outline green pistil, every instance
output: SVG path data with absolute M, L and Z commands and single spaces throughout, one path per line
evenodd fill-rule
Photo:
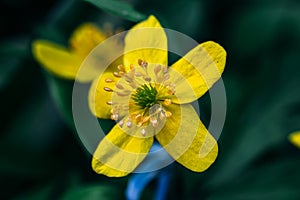
M 156 102 L 156 96 L 158 93 L 156 89 L 151 84 L 147 85 L 145 84 L 136 89 L 136 93 L 132 95 L 132 99 L 134 100 L 136 104 L 143 108 L 149 108 L 155 104 Z

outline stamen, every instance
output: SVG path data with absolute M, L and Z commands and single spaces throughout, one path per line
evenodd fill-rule
M 162 71 L 164 74 L 167 73 L 168 69 L 167 67 L 163 67 Z
M 113 105 L 113 102 L 111 101 L 106 102 L 107 105 Z
M 142 123 L 144 123 L 148 121 L 149 121 L 150 117 L 151 116 L 147 116 L 143 118 Z
M 142 59 L 138 59 L 138 62 L 139 66 L 146 68 L 148 66 L 148 62 L 146 61 L 140 60 Z
M 137 125 L 138 128 L 142 126 L 144 124 L 142 122 L 138 122 Z
M 165 81 L 164 86 L 169 87 L 171 83 L 170 82 L 166 82 Z
M 156 67 L 155 65 L 154 72 L 156 75 L 161 71 L 161 65 L 157 65 Z
M 138 63 L 141 67 L 143 61 L 140 59 L 138 59 Z
M 139 114 L 135 116 L 136 120 L 139 121 L 141 120 L 142 116 L 143 115 Z
M 124 121 L 122 120 L 120 121 L 118 122 L 120 123 L 118 123 L 121 128 L 123 127 L 124 123 Z
M 117 72 L 113 72 L 113 74 L 114 76 L 119 78 L 123 76 L 121 75 Z
M 125 88 L 119 83 L 117 83 L 116 86 L 117 88 L 122 90 L 123 89 Z
M 131 121 L 127 121 L 126 124 L 127 127 L 130 128 L 132 127 L 132 122 Z
M 144 80 L 148 82 L 152 81 L 151 80 L 151 78 L 149 77 L 144 77 Z
M 113 100 L 105 102 L 108 105 L 112 105 L 111 116 L 110 116 L 112 120 L 116 120 L 118 124 L 121 128 L 125 126 L 127 128 L 138 127 L 142 135 L 145 136 L 148 132 L 145 126 L 151 126 L 155 134 L 162 128 L 167 118 L 172 117 L 172 112 L 164 110 L 172 104 L 171 98 L 162 100 L 161 97 L 176 93 L 175 92 L 175 84 L 170 83 L 170 75 L 168 72 L 168 67 L 158 64 L 148 69 L 148 62 L 139 58 L 135 67 L 132 63 L 130 66 L 130 70 L 126 71 L 129 66 L 117 65 L 118 71 L 113 72 L 113 77 L 104 79 L 106 83 L 115 82 L 115 87 L 104 87 L 104 90 L 108 92 L 112 92 L 120 97 L 125 98 L 130 97 L 130 101 L 128 103 L 119 103 Z M 119 114 L 124 112 L 129 112 L 129 116 L 119 121 Z M 130 108 L 133 105 L 139 106 L 144 111 L 131 111 Z M 114 77 L 123 79 L 122 82 L 117 81 Z M 160 94 L 161 92 L 165 94 Z
M 141 133 L 144 137 L 146 135 L 146 131 L 147 130 L 143 129 L 142 128 Z
M 137 86 L 136 85 L 134 82 L 129 83 L 129 85 L 134 89 L 136 89 Z
M 160 120 L 164 120 L 165 118 L 165 114 L 162 112 L 160 112 L 160 117 L 159 115 Z
M 112 114 L 111 117 L 111 119 L 116 121 L 117 119 L 118 121 L 118 116 L 119 118 L 118 114 Z
M 168 118 L 172 116 L 172 113 L 168 111 L 166 111 L 165 114 L 167 118 Z
M 135 76 L 140 77 L 143 75 L 141 72 L 137 72 L 136 71 Z
M 111 83 L 115 81 L 109 78 L 108 78 L 106 79 L 105 80 L 106 83 Z
M 164 101 L 164 105 L 167 106 L 171 105 L 171 100 L 169 99 L 165 99 Z
M 158 126 L 158 122 L 157 119 L 155 119 L 151 121 L 153 127 L 156 128 Z
M 170 75 L 169 74 L 165 74 L 164 76 L 164 80 L 168 80 L 170 77 Z
M 158 83 L 162 83 L 164 79 L 164 76 L 163 75 L 159 75 L 158 77 L 157 75 L 157 79 Z
M 126 83 L 127 82 L 129 83 L 133 82 L 133 78 L 128 76 L 125 76 Z
M 113 90 L 112 89 L 108 87 L 104 87 L 104 90 L 108 92 L 113 92 Z
M 118 65 L 117 67 L 120 71 L 125 72 L 126 72 L 125 69 L 126 68 L 122 65 Z
M 121 71 L 120 70 L 119 75 L 122 76 L 127 73 L 125 71 Z
M 117 92 L 115 93 L 119 96 L 127 96 L 131 93 L 130 92 L 126 92 L 125 90 L 125 93 Z

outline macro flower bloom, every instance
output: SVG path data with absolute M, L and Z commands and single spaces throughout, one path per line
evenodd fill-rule
M 96 69 L 94 70 L 86 71 L 76 78 L 77 74 L 82 62 L 95 46 L 106 39 L 110 35 L 98 28 L 95 24 L 89 23 L 84 23 L 75 30 L 71 37 L 69 41 L 70 45 L 69 49 L 57 44 L 51 42 L 46 40 L 38 40 L 34 41 L 32 46 L 33 50 L 33 54 L 37 61 L 47 70 L 56 75 L 66 79 L 77 80 L 80 82 L 88 82 L 94 79 L 97 73 Z
M 291 143 L 295 145 L 296 147 L 300 148 L 300 131 L 295 131 L 297 132 L 294 132 L 289 135 L 289 139 Z
M 211 41 L 203 43 L 197 46 L 168 68 L 167 37 L 159 22 L 154 16 L 150 17 L 134 26 L 125 36 L 123 63 L 117 66 L 110 65 L 105 72 L 93 81 L 89 96 L 89 105 L 92 112 L 99 118 L 116 120 L 116 124 L 112 129 L 100 142 L 93 155 L 92 166 L 95 172 L 112 177 L 120 177 L 125 176 L 134 171 L 145 158 L 155 140 L 178 162 L 192 171 L 201 172 L 207 169 L 216 159 L 218 152 L 218 147 L 216 141 L 203 124 L 191 103 L 201 97 L 220 78 L 225 66 L 226 52 L 219 44 Z

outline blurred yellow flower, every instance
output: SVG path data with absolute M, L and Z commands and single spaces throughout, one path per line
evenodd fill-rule
M 289 138 L 290 142 L 299 148 L 300 148 L 300 131 L 298 131 L 291 133 L 289 136 Z
M 57 44 L 44 40 L 37 40 L 33 42 L 32 46 L 33 54 L 36 60 L 47 70 L 54 74 L 63 78 L 75 80 L 78 71 L 82 63 L 86 56 L 90 53 L 93 48 L 101 42 L 105 40 L 109 35 L 105 32 L 98 28 L 95 24 L 89 23 L 84 23 L 76 29 L 70 38 L 70 45 L 69 49 Z M 93 70 L 84 73 L 80 73 L 76 80 L 80 82 L 88 82 L 94 79 L 97 74 Z
M 89 102 L 90 108 L 95 115 L 100 118 L 115 120 L 117 123 L 109 133 L 102 139 L 93 155 L 92 166 L 97 173 L 113 177 L 125 176 L 131 172 L 143 161 L 150 149 L 155 138 L 175 160 L 192 171 L 201 172 L 207 169 L 216 159 L 218 152 L 218 147 L 216 142 L 200 120 L 198 114 L 190 103 L 201 97 L 220 78 L 225 66 L 226 52 L 220 45 L 211 41 L 198 45 L 170 67 L 168 67 L 167 37 L 159 22 L 153 15 L 146 20 L 141 22 L 132 28 L 126 35 L 123 59 L 123 65 L 109 67 L 99 78 L 94 80 L 89 95 Z

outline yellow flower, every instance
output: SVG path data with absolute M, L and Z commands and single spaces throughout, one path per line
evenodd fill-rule
M 210 41 L 197 46 L 170 67 L 168 65 L 167 38 L 163 28 L 154 16 L 150 16 L 148 19 L 136 25 L 126 34 L 123 61 L 123 65 L 109 67 L 99 78 L 94 80 L 89 95 L 89 103 L 91 111 L 100 118 L 115 120 L 117 123 L 109 133 L 102 139 L 94 153 L 92 161 L 92 166 L 95 172 L 113 177 L 126 176 L 140 164 L 149 152 L 155 138 L 175 160 L 192 171 L 201 172 L 207 169 L 216 159 L 218 152 L 217 143 L 202 123 L 193 107 L 190 103 L 198 99 L 220 78 L 225 66 L 226 54 L 225 50 L 218 44 Z
M 34 41 L 32 46 L 33 50 L 33 54 L 37 61 L 39 61 L 44 68 L 54 74 L 63 78 L 74 80 L 76 79 L 81 82 L 88 82 L 94 79 L 96 75 L 96 69 L 94 70 L 86 71 L 76 78 L 77 73 L 82 63 L 86 56 L 90 53 L 93 48 L 101 42 L 105 40 L 109 35 L 102 31 L 95 25 L 91 23 L 84 23 L 75 30 L 70 39 L 70 48 L 68 49 L 64 47 L 46 40 L 38 40 Z
M 291 143 L 295 145 L 296 147 L 300 148 L 300 131 L 295 131 L 297 132 L 294 132 L 289 135 L 289 139 Z

